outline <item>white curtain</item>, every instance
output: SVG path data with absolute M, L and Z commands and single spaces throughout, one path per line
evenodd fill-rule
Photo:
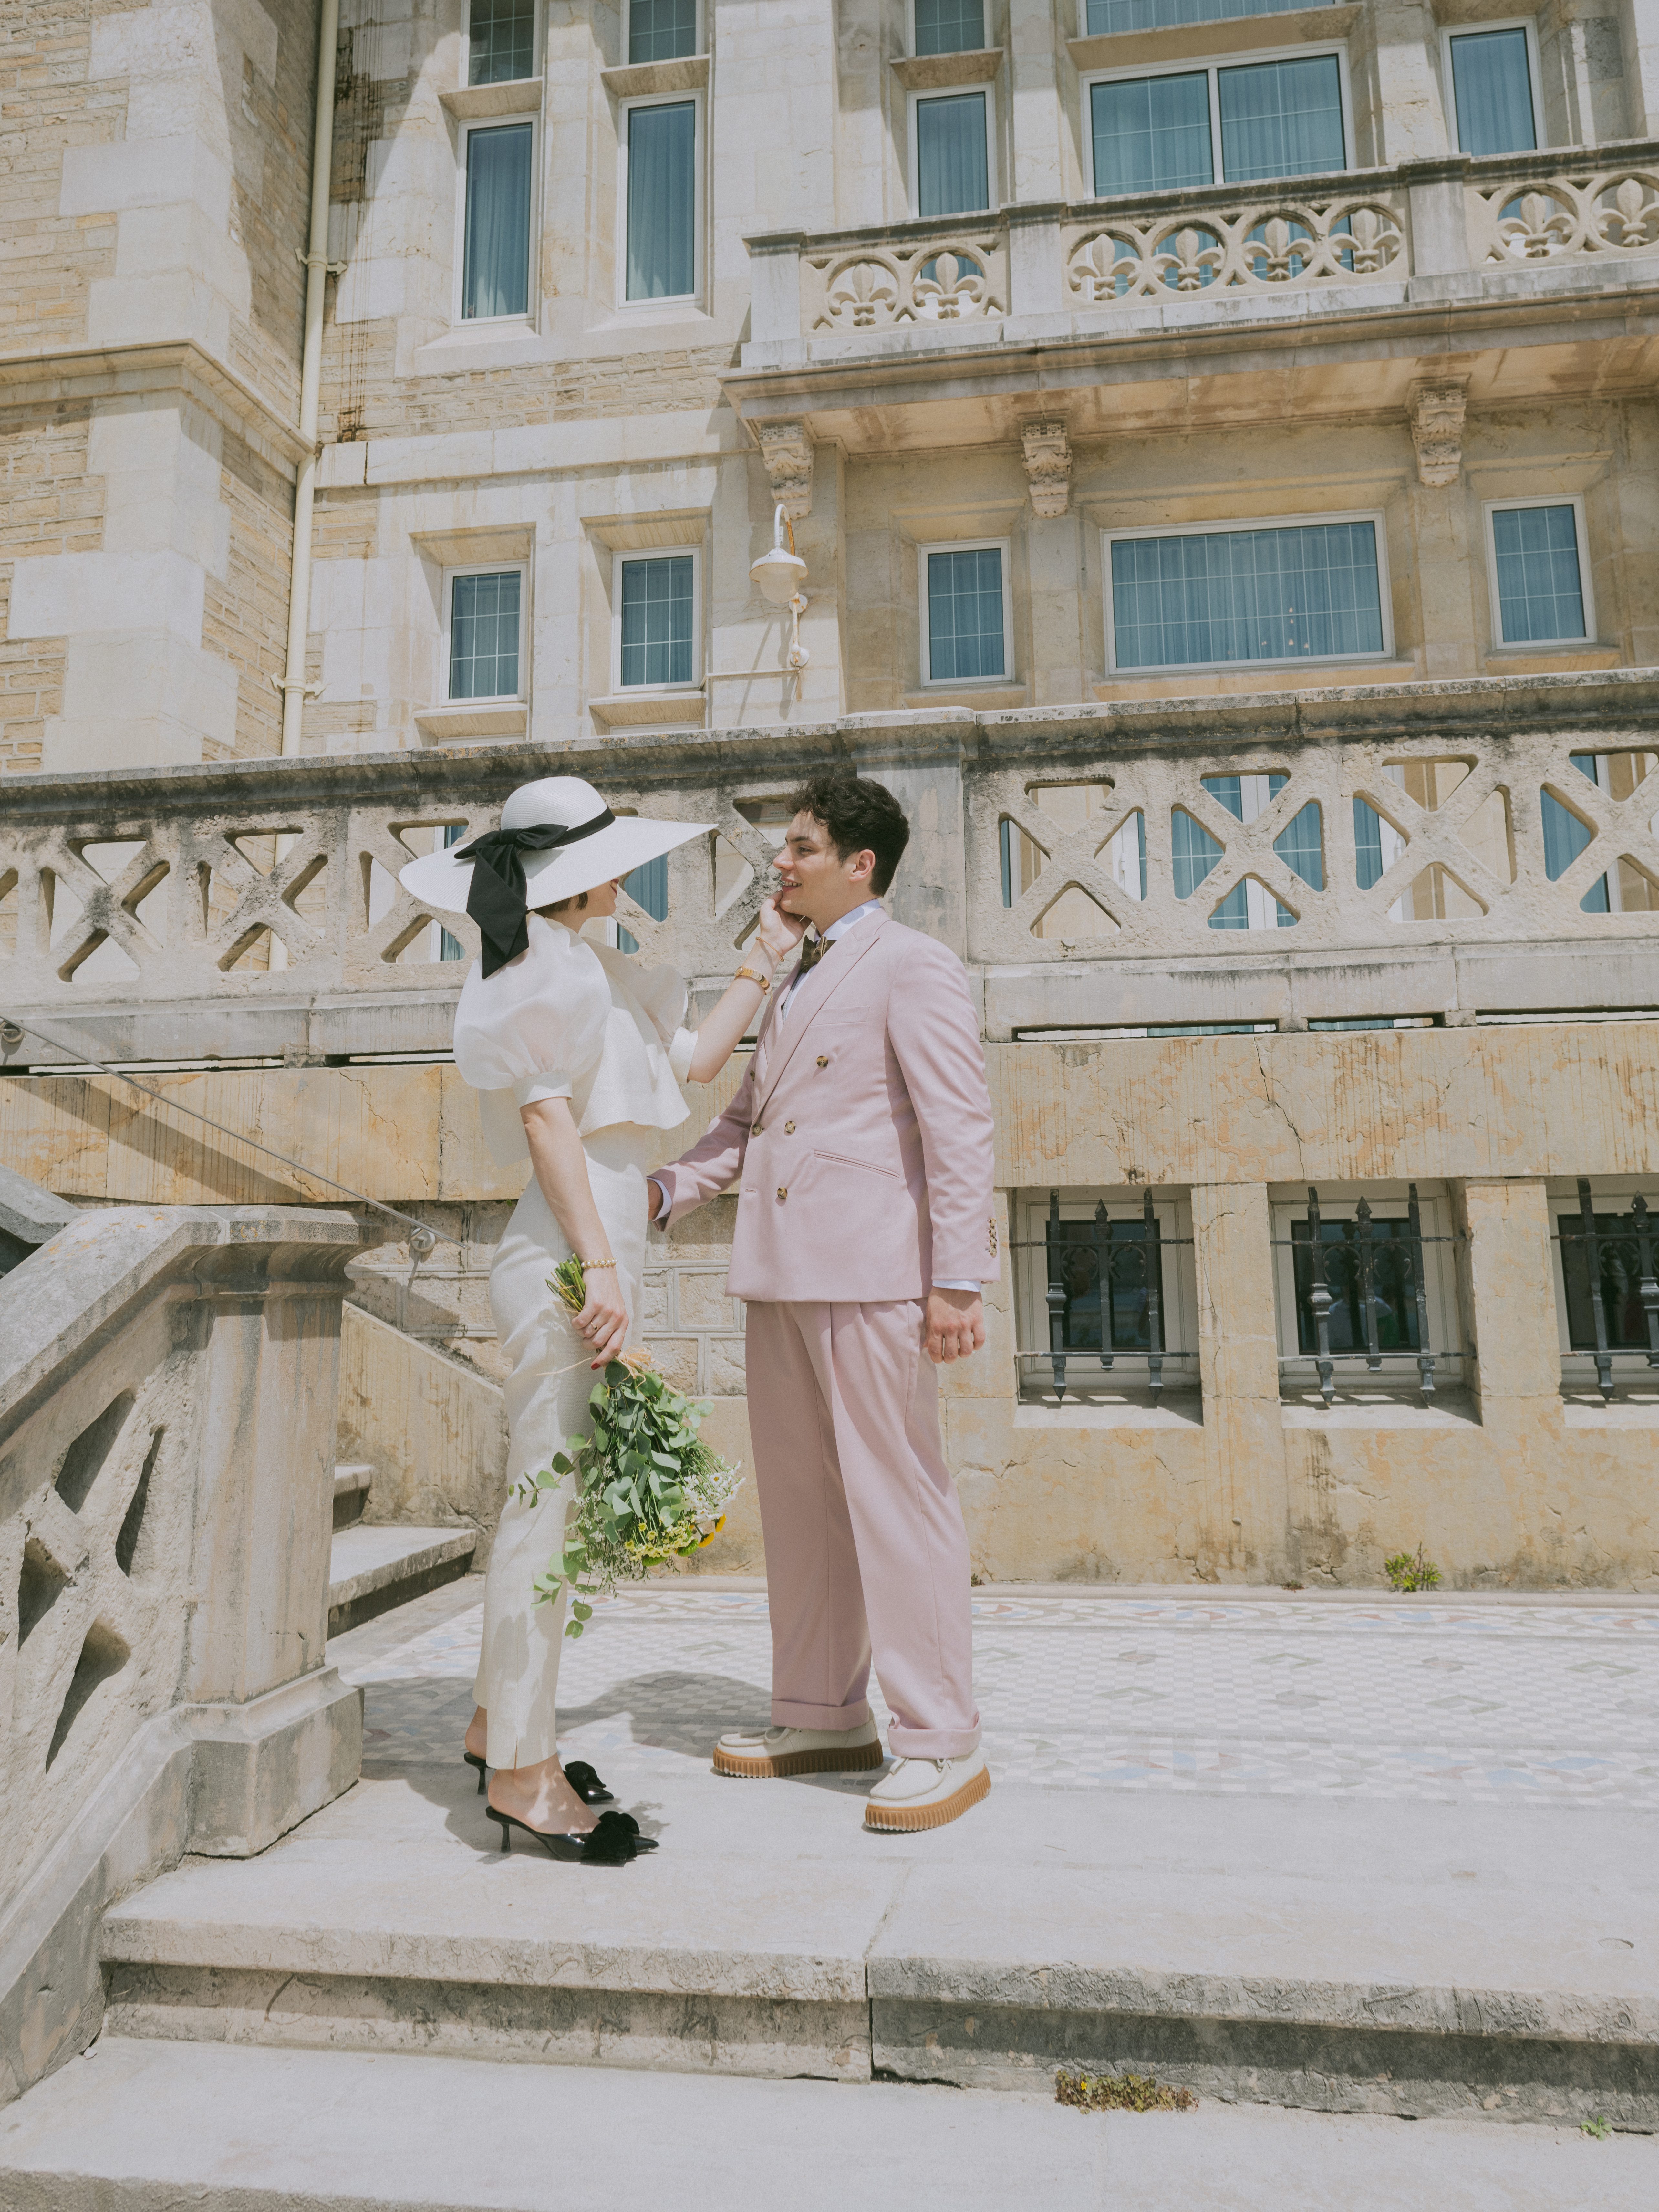
M 1111 545 L 1115 651 L 1118 668 L 1338 656 L 1382 651 L 1382 632 L 1374 524 L 1364 522 L 1117 540 Z
M 467 139 L 463 316 L 469 319 L 526 314 L 529 297 L 529 252 L 533 126 L 526 123 L 500 128 L 472 130 Z
M 1536 143 L 1529 60 L 1525 31 L 1519 27 L 1455 37 L 1450 41 L 1459 147 L 1465 154 L 1481 155 L 1534 149 Z
M 630 300 L 688 296 L 696 291 L 696 107 L 689 101 L 634 108 L 629 116 L 627 295 Z
M 1584 618 L 1574 508 L 1567 504 L 1523 508 L 1497 508 L 1492 515 L 1502 634 L 1505 643 L 1536 642 L 1583 637 Z
M 1003 676 L 1006 668 L 1000 550 L 990 547 L 928 555 L 929 679 L 962 681 Z
M 1323 55 L 1218 70 L 1223 178 L 1228 181 L 1333 173 L 1346 167 L 1339 65 L 1335 56 Z
M 986 103 L 983 93 L 919 100 L 915 109 L 918 152 L 919 213 L 922 217 L 985 210 L 989 205 Z
M 1212 182 L 1211 125 L 1207 73 L 1200 72 L 1097 83 L 1091 88 L 1096 195 L 1164 191 Z
M 915 0 L 915 51 L 918 57 L 983 49 L 985 42 L 983 0 Z
M 1280 12 L 1287 0 L 1087 0 L 1087 35 L 1165 27 Z

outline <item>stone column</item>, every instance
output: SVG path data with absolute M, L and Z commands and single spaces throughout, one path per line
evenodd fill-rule
M 1200 1547 L 1231 1579 L 1282 1582 L 1289 1560 L 1290 1504 L 1280 1401 L 1270 1210 L 1264 1184 L 1201 1184 L 1191 1191 L 1198 1313 L 1200 1375 L 1206 1449 L 1208 1526 L 1200 1531 Z
M 1483 1425 L 1541 1427 L 1559 1434 L 1565 1431 L 1549 1207 L 1541 1180 L 1465 1181 L 1459 1194 L 1459 1225 L 1466 1234 L 1464 1281 L 1460 1286 L 1462 1328 L 1474 1348 L 1473 1392 Z
M 1011 188 L 1006 197 L 1013 202 L 1060 201 L 1066 192 L 1061 155 L 1063 121 L 1057 95 L 1056 22 L 1050 0 L 1009 0 L 1009 64 L 1006 76 L 1009 116 L 1008 140 L 1012 156 Z

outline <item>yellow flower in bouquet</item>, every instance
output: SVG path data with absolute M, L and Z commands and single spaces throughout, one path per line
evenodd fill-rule
M 714 1453 L 697 1433 L 707 1406 L 690 1401 L 667 1383 L 644 1348 L 631 1348 L 609 1364 L 590 1396 L 591 1434 L 574 1437 L 535 1479 L 538 1492 L 553 1489 L 574 1474 L 577 1493 L 561 1545 L 533 1585 L 538 1602 L 552 1601 L 568 1583 L 573 1613 L 565 1634 L 579 1637 L 592 1612 L 592 1598 L 607 1594 L 619 1581 L 644 1578 L 653 1565 L 703 1549 L 725 1525 L 725 1508 L 741 1483 L 740 1473 Z M 562 1261 L 549 1284 L 574 1316 L 586 1304 L 586 1285 L 580 1259 Z

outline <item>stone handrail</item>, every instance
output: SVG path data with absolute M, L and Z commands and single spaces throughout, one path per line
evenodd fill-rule
M 349 1216 L 305 1208 L 133 1208 L 83 1212 L 0 1280 L 0 2104 L 95 2033 L 100 2001 L 94 1933 L 108 1899 L 189 1850 L 230 1856 L 255 1853 L 356 1780 L 361 1755 L 361 1700 L 324 1662 L 343 1267 L 362 1243 Z
M 1347 284 L 1410 275 L 1408 194 L 1396 181 L 1338 176 L 1253 190 L 1244 195 L 1237 186 L 1163 194 L 1144 204 L 1108 202 L 1063 225 L 1066 293 L 1070 304 L 1095 307 L 1172 293 L 1267 291 L 1290 285 Z
M 993 1030 L 1048 1018 L 1047 972 L 1067 970 L 1077 996 L 1133 1006 L 1135 974 L 1155 977 L 1160 1020 L 1236 1019 L 1247 984 L 1266 1015 L 1283 1012 L 1289 970 L 1346 975 L 1361 952 L 1401 975 L 1399 1012 L 1447 1005 L 1448 960 L 1504 956 L 1505 1004 L 1559 1006 L 1602 988 L 1621 957 L 1651 957 L 1654 913 L 1585 914 L 1579 902 L 1619 862 L 1659 883 L 1658 787 L 1618 800 L 1571 765 L 1571 752 L 1643 750 L 1659 706 L 1654 671 L 1375 687 L 977 714 L 962 708 L 859 718 L 858 758 L 903 791 L 923 827 L 896 888 L 896 910 L 956 945 L 994 984 Z M 0 1012 L 57 1040 L 0 1034 L 0 1067 L 240 1056 L 307 1063 L 362 1053 L 447 1051 L 454 1003 L 476 941 L 465 915 L 436 915 L 397 886 L 394 871 L 446 820 L 488 828 L 507 791 L 548 768 L 550 748 L 503 744 L 455 758 L 434 751 L 13 781 L 0 859 L 21 898 L 15 946 L 0 953 Z M 619 918 L 648 954 L 672 958 L 700 989 L 723 985 L 753 925 L 777 835 L 759 816 L 821 757 L 826 730 L 642 738 L 608 763 L 580 756 L 612 805 L 714 825 L 720 842 L 696 839 L 669 856 L 667 915 L 659 921 L 625 896 Z M 1457 756 L 1479 765 L 1436 811 L 1414 805 L 1388 763 Z M 1261 773 L 1290 778 L 1268 811 L 1244 823 L 1204 789 L 1205 775 Z M 1175 896 L 1171 823 L 1179 808 L 1220 848 L 1211 873 L 1183 899 Z M 1273 930 L 1211 927 L 1211 913 L 1248 876 L 1296 919 Z M 1559 879 L 1546 873 L 1540 794 L 1548 790 L 1594 834 Z M 1356 798 L 1370 805 L 1402 844 L 1380 882 L 1360 886 L 1352 823 Z M 1146 897 L 1132 897 L 1101 851 L 1135 813 L 1146 833 Z M 1304 881 L 1276 848 L 1291 820 L 1316 808 L 1321 881 Z M 1042 855 L 1034 883 L 1002 904 L 1002 822 Z M 1060 823 L 1035 792 L 1054 781 L 1095 787 L 1087 824 Z M 1508 954 L 1548 945 L 1587 963 L 1582 979 Z M 82 902 L 72 927 L 49 941 L 52 877 Z M 131 972 L 99 979 L 88 947 L 100 936 L 123 950 Z M 1068 884 L 1088 902 L 1081 933 L 1048 915 Z M 232 957 L 258 928 L 283 943 L 285 963 Z M 1456 888 L 1438 920 L 1430 894 L 1397 911 L 1425 876 Z M 240 857 L 251 845 L 267 855 L 264 871 Z
M 1659 254 L 1659 143 L 1642 142 L 1583 150 L 1553 149 L 1540 154 L 1480 160 L 1471 164 L 1466 210 L 1474 264 L 1608 258 L 1638 253 Z
M 1006 223 L 994 216 L 908 224 L 813 240 L 802 252 L 801 303 L 804 327 L 815 335 L 894 328 L 908 324 L 995 324 L 1008 313 L 1009 299 Z

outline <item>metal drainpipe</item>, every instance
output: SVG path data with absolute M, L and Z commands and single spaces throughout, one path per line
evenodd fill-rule
M 281 687 L 283 696 L 282 755 L 289 757 L 299 754 L 303 702 L 315 481 L 319 453 L 317 437 L 325 283 L 329 270 L 326 256 L 334 112 L 338 0 L 321 0 L 309 235 L 306 254 L 307 283 L 299 424 L 303 449 L 296 485 L 286 672 Z

